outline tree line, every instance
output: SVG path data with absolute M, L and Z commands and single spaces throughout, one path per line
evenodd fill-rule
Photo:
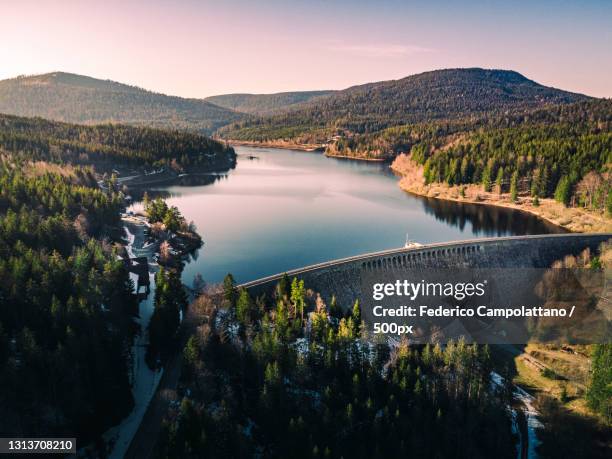
M 115 167 L 119 165 L 128 165 L 138 169 L 144 167 L 154 168 L 166 166 L 180 171 L 192 168 L 229 168 L 235 163 L 235 151 L 225 144 L 201 135 L 186 132 L 113 124 L 89 126 L 55 122 L 37 118 L 25 118 L 6 115 L 0 115 L 0 148 L 10 153 L 32 161 L 50 161 L 63 164 L 76 164 Z

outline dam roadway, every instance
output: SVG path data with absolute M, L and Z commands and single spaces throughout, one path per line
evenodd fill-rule
M 376 252 L 335 260 L 287 271 L 288 276 L 302 278 L 309 287 L 325 296 L 335 294 L 339 300 L 353 301 L 360 294 L 362 274 L 382 271 L 394 275 L 408 268 L 472 268 L 476 267 L 543 268 L 567 255 L 577 255 L 585 249 L 595 250 L 604 242 L 612 241 L 612 233 L 594 234 L 571 233 L 563 234 L 486 238 L 424 245 L 419 247 L 394 249 Z M 164 374 L 125 456 L 127 458 L 154 458 L 155 445 L 161 429 L 163 419 L 171 403 L 179 398 L 177 390 L 181 367 L 180 360 L 182 353 L 178 352 L 167 362 Z M 270 292 L 285 273 L 280 273 L 238 285 L 249 290 L 252 295 Z M 201 319 L 195 317 L 193 312 L 189 309 L 179 331 L 180 342 L 183 346 L 190 335 L 194 333 Z
M 253 296 L 270 292 L 281 277 L 286 274 L 291 278 L 296 277 L 304 281 L 307 287 L 321 294 L 325 299 L 334 295 L 345 304 L 351 304 L 360 294 L 362 276 L 370 274 L 386 274 L 393 276 L 405 271 L 417 269 L 492 268 L 549 268 L 554 261 L 562 259 L 568 255 L 576 255 L 586 249 L 596 251 L 601 244 L 612 240 L 612 233 L 564 233 L 558 234 L 497 237 L 429 244 L 418 247 L 402 248 L 369 253 L 321 263 L 281 273 L 244 283 L 239 286 L 247 289 Z

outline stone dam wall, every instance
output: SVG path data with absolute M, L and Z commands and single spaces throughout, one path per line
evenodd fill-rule
M 602 234 L 562 234 L 489 238 L 426 245 L 416 248 L 402 248 L 361 255 L 323 263 L 293 270 L 287 272 L 290 278 L 296 277 L 305 281 L 306 287 L 318 292 L 326 301 L 334 294 L 341 305 L 349 305 L 357 298 L 361 298 L 362 277 L 375 275 L 390 279 L 401 279 L 403 273 L 413 272 L 417 269 L 490 268 L 548 268 L 555 261 L 563 258 L 567 255 L 577 255 L 587 248 L 595 252 L 601 244 L 612 240 L 612 232 Z M 247 288 L 252 296 L 270 294 L 283 273 L 245 283 L 240 286 Z

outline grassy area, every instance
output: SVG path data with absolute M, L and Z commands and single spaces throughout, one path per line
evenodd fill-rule
M 595 418 L 599 421 L 603 421 L 600 416 L 588 408 L 584 397 L 589 378 L 590 362 L 588 349 L 584 346 L 564 346 L 563 348 L 547 345 L 528 344 L 524 353 L 515 358 L 516 375 L 513 382 L 535 395 L 544 394 L 555 399 L 566 409 L 574 413 Z
M 580 207 L 567 207 L 551 198 L 540 198 L 538 207 L 534 205 L 532 198 L 525 193 L 520 193 L 515 203 L 511 200 L 510 193 L 484 192 L 481 184 L 470 184 L 458 186 L 450 186 L 445 183 L 437 183 L 425 184 L 423 176 L 423 166 L 417 164 L 407 155 L 401 154 L 394 161 L 391 166 L 393 170 L 402 176 L 399 183 L 400 188 L 410 193 L 439 199 L 462 202 L 484 204 L 515 209 L 534 214 L 554 224 L 565 228 L 573 232 L 612 232 L 612 218 L 601 211 L 591 210 Z

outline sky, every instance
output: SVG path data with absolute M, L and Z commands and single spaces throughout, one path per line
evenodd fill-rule
M 131 84 L 167 94 L 199 98 L 217 94 L 242 92 L 265 93 L 297 90 L 340 89 L 367 82 L 394 79 L 434 69 L 465 67 L 501 68 L 515 70 L 542 84 L 601 97 L 612 97 L 612 1 L 608 0 L 504 0 L 423 1 L 395 0 L 360 1 L 336 0 L 149 0 L 145 1 L 31 0 L 0 0 L 0 80 L 20 75 L 65 71 Z

